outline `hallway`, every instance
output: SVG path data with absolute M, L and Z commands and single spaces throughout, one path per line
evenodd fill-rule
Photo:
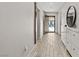
M 69 57 L 68 53 L 67 53 L 65 48 L 63 44 L 60 39 L 60 36 L 55 33 L 48 33 L 44 35 L 42 40 L 38 40 L 36 45 L 35 46 L 28 55 L 29 56 L 35 57 L 33 56 L 40 57 Z
M 69 56 L 75 57 L 79 57 L 79 2 L 37 2 L 33 1 L 35 2 L 0 2 L 0 57 L 28 57 L 26 56 L 33 57 L 71 57 Z

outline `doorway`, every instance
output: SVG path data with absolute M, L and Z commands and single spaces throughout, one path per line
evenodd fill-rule
M 49 16 L 49 20 L 48 24 L 49 32 L 54 32 L 55 30 L 55 17 L 53 16 Z
M 54 33 L 55 31 L 55 16 L 45 16 L 44 25 L 44 33 Z

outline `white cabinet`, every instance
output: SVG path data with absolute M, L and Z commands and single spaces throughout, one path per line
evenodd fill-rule
M 78 49 L 79 47 L 79 33 L 73 32 L 72 35 L 71 41 Z
M 64 43 L 66 47 L 72 56 L 76 57 L 77 55 L 79 58 L 79 33 L 75 31 L 68 29 L 67 28 L 65 39 L 64 38 L 65 43 Z
M 78 36 L 79 38 L 79 33 L 75 32 L 72 32 L 71 30 L 71 34 L 72 38 L 70 38 L 71 41 L 69 42 L 73 45 L 71 46 L 72 50 L 74 56 L 79 56 L 79 40 Z

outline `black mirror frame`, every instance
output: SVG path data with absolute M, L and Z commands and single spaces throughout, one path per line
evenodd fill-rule
M 76 19 L 76 10 L 75 6 L 70 6 L 67 11 L 66 18 L 66 22 L 68 26 L 68 27 L 73 27 L 75 25 Z M 68 13 L 71 7 L 73 7 L 75 12 L 75 15 L 73 23 L 72 22 L 71 26 L 68 25 L 67 21 L 68 19 L 67 20 L 68 14 Z

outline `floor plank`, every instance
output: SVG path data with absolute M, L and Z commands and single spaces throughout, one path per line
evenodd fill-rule
M 28 55 L 29 57 L 33 56 L 31 57 L 70 57 L 66 50 L 66 49 L 61 40 L 60 36 L 55 33 L 48 33 L 44 35 L 43 38 L 43 39 L 37 41 L 37 43 L 30 53 Z

